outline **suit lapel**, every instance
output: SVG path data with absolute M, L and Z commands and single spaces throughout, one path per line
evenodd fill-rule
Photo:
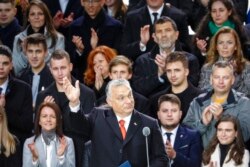
M 121 134 L 117 119 L 115 115 L 112 110 L 112 109 L 108 110 L 107 109 L 106 115 L 106 119 L 110 127 L 114 132 L 118 139 L 119 138 L 120 140 L 124 140 L 122 138 L 122 134 Z
M 46 165 L 46 155 L 45 150 L 42 139 L 42 136 L 41 135 L 36 139 L 35 144 L 35 145 L 37 149 L 39 156 L 39 161 L 40 161 L 42 165 L 41 165 L 42 167 L 45 163 Z
M 124 145 L 127 144 L 140 128 L 142 123 L 141 122 L 141 118 L 138 112 L 134 110 L 134 112 L 132 114 L 131 118 L 127 132 L 126 137 L 124 143 Z
M 177 132 L 174 144 L 174 149 L 177 150 L 185 145 L 182 144 L 185 143 L 185 135 L 186 137 L 185 130 L 180 126 L 179 125 Z

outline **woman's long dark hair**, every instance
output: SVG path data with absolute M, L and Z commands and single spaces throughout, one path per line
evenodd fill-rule
M 61 111 L 59 107 L 56 103 L 52 103 L 44 102 L 39 106 L 39 108 L 36 115 L 35 124 L 35 139 L 33 140 L 37 140 L 36 139 L 41 133 L 41 127 L 39 123 L 40 119 L 41 112 L 44 107 L 48 107 L 52 109 L 55 113 L 56 119 L 56 135 L 60 137 L 63 137 L 62 126 L 62 122 Z
M 244 155 L 245 149 L 244 143 L 239 122 L 237 118 L 233 116 L 229 115 L 224 115 L 219 119 L 215 125 L 216 130 L 218 126 L 218 125 L 223 122 L 229 122 L 233 123 L 234 127 L 234 130 L 237 131 L 237 135 L 231 146 L 229 153 L 229 159 L 225 162 L 229 162 L 232 158 L 237 166 L 238 165 L 242 164 L 242 160 Z M 219 145 L 219 141 L 217 137 L 217 131 L 216 133 L 211 140 L 208 147 L 203 153 L 202 162 L 206 165 L 210 163 L 211 156 L 213 152 L 214 152 L 217 145 L 218 143 Z

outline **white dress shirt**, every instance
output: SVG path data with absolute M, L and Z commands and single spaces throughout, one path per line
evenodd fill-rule
M 59 3 L 63 13 L 65 13 L 67 5 L 68 5 L 69 0 L 59 0 Z

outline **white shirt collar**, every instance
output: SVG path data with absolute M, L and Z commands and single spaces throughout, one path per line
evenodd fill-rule
M 161 130 L 164 143 L 166 143 L 167 137 L 165 133 L 168 132 L 168 133 L 172 133 L 171 138 L 170 136 L 171 140 L 171 145 L 174 146 L 175 139 L 177 134 L 177 131 L 179 127 L 179 125 L 171 131 L 167 131 L 163 126 L 161 126 Z
M 6 94 L 6 92 L 9 80 L 9 76 L 6 81 L 1 85 L 0 86 L 2 89 L 2 94 Z
M 165 4 L 163 3 L 161 7 L 157 10 L 156 11 L 152 9 L 148 6 L 146 7 L 148 8 L 151 20 L 153 23 L 154 17 L 152 13 L 156 13 L 157 12 L 158 14 L 157 18 L 159 19 L 163 10 L 163 8 Z
M 128 116 L 123 118 L 122 118 L 117 115 L 116 116 L 118 121 L 118 125 L 120 120 L 124 120 L 125 121 L 125 125 L 124 125 L 127 132 L 129 125 L 131 119 L 132 113 Z
M 59 3 L 63 13 L 65 13 L 66 8 L 68 4 L 69 0 L 59 0 Z

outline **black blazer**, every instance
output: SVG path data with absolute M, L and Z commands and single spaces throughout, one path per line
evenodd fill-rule
M 15 78 L 11 77 L 9 77 L 9 81 L 5 95 L 6 104 L 5 105 L 6 114 L 8 119 L 8 127 L 10 132 L 17 137 L 20 142 L 21 146 L 21 148 L 26 138 L 30 137 L 32 135 L 33 123 L 33 117 L 32 98 L 32 94 L 30 86 L 24 82 Z
M 147 6 L 143 7 L 135 10 L 128 13 L 124 28 L 124 31 L 122 39 L 122 43 L 121 47 L 122 54 L 134 60 L 139 56 L 144 53 L 140 51 L 139 42 L 140 44 L 140 28 L 146 25 L 150 25 L 150 39 L 147 44 L 147 49 L 145 52 L 147 52 L 151 50 L 155 44 L 155 43 L 152 37 L 153 29 L 153 27 L 150 16 Z M 188 46 L 188 42 L 187 39 L 189 38 L 188 31 L 187 17 L 186 16 L 182 11 L 174 7 L 169 7 L 165 5 L 161 14 L 161 16 L 167 16 L 171 18 L 176 22 L 179 32 L 180 32 L 179 39 L 184 45 Z
M 92 142 L 91 159 L 91 167 L 116 167 L 128 160 L 133 167 L 143 167 L 147 166 L 146 153 L 145 138 L 142 133 L 142 129 L 145 127 L 149 127 L 151 131 L 150 135 L 148 137 L 149 148 L 150 164 L 151 167 L 160 167 L 167 166 L 167 159 L 161 135 L 157 121 L 154 119 L 136 111 L 136 110 L 133 111 L 125 140 L 123 141 L 118 122 L 116 116 L 111 108 L 105 107 L 107 108 L 101 107 L 103 108 L 96 108 L 86 117 L 85 124 L 85 131 L 89 136 Z

